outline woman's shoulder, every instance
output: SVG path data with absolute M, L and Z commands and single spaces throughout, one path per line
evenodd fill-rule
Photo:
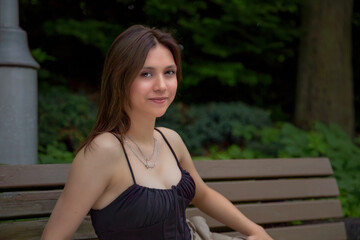
M 171 129 L 163 127 L 157 127 L 157 129 L 161 131 L 170 144 L 179 155 L 183 155 L 182 154 L 183 151 L 187 151 L 186 147 L 180 135 L 175 131 Z
M 85 184 L 89 184 L 89 186 L 99 186 L 102 192 L 110 183 L 119 164 L 123 158 L 122 149 L 119 142 L 113 134 L 109 133 L 103 133 L 96 136 L 90 143 L 87 148 L 83 147 L 76 155 L 72 163 L 69 176 L 70 185 L 77 186 L 77 183 Z
M 158 127 L 158 128 L 164 135 L 168 141 L 175 152 L 177 157 L 178 157 L 179 162 L 182 163 L 183 161 L 183 159 L 189 158 L 190 160 L 189 155 L 190 156 L 187 148 L 180 135 L 175 131 L 171 129 L 163 127 Z
M 114 150 L 119 149 L 120 144 L 121 146 L 120 142 L 117 137 L 113 134 L 109 132 L 105 132 L 98 135 L 93 139 L 91 143 L 95 145 L 100 149 L 105 150 Z
M 155 128 L 157 129 L 162 133 L 163 133 L 166 138 L 170 140 L 168 141 L 175 142 L 175 143 L 179 141 L 183 142 L 182 141 L 181 136 L 175 131 L 169 128 L 163 127 L 159 127 Z
M 119 141 L 113 134 L 108 132 L 105 132 L 98 135 L 85 147 L 84 147 L 78 152 L 77 157 L 79 156 L 84 158 L 87 159 L 93 159 L 96 161 L 103 161 L 107 162 L 110 161 L 115 160 L 122 156 L 123 151 L 121 145 Z

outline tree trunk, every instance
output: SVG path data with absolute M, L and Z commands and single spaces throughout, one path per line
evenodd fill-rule
M 354 134 L 354 100 L 352 70 L 351 55 L 351 20 L 352 16 L 353 0 L 304 0 L 302 11 L 302 30 L 300 40 L 300 47 L 298 69 L 296 105 L 295 108 L 295 122 L 301 127 L 307 128 L 315 121 L 319 121 L 325 123 L 334 123 L 338 125 L 343 129 L 351 136 Z

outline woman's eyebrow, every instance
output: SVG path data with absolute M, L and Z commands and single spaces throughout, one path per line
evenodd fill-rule
M 175 65 L 170 65 L 166 67 L 166 69 L 171 68 L 177 68 L 177 66 Z
M 141 69 L 153 70 L 156 68 L 149 66 L 145 66 Z M 173 68 L 177 68 L 177 66 L 175 65 L 168 65 L 170 66 L 166 66 L 165 69 Z

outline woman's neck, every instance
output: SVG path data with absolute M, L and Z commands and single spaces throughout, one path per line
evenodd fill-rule
M 155 122 L 156 118 L 150 117 L 139 116 L 139 117 L 132 115 L 134 116 L 130 116 L 131 121 L 131 125 L 129 130 L 127 131 L 126 135 L 130 136 L 133 139 L 138 143 L 141 144 L 153 144 Z

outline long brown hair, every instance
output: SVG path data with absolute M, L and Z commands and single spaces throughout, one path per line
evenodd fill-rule
M 129 106 L 129 96 L 131 84 L 142 68 L 145 62 L 147 56 L 150 49 L 160 44 L 168 48 L 171 52 L 174 58 L 175 63 L 177 67 L 177 78 L 179 82 L 182 78 L 181 63 L 181 55 L 179 46 L 176 40 L 167 32 L 154 28 L 150 28 L 140 25 L 134 25 L 123 32 L 115 39 L 107 53 L 104 65 L 101 81 L 101 92 L 99 108 L 95 124 L 89 135 L 77 150 L 77 152 L 85 146 L 85 150 L 89 147 L 93 139 L 98 135 L 105 132 L 112 132 L 118 135 L 121 140 L 130 127 L 131 122 L 129 117 L 125 110 L 125 106 Z

